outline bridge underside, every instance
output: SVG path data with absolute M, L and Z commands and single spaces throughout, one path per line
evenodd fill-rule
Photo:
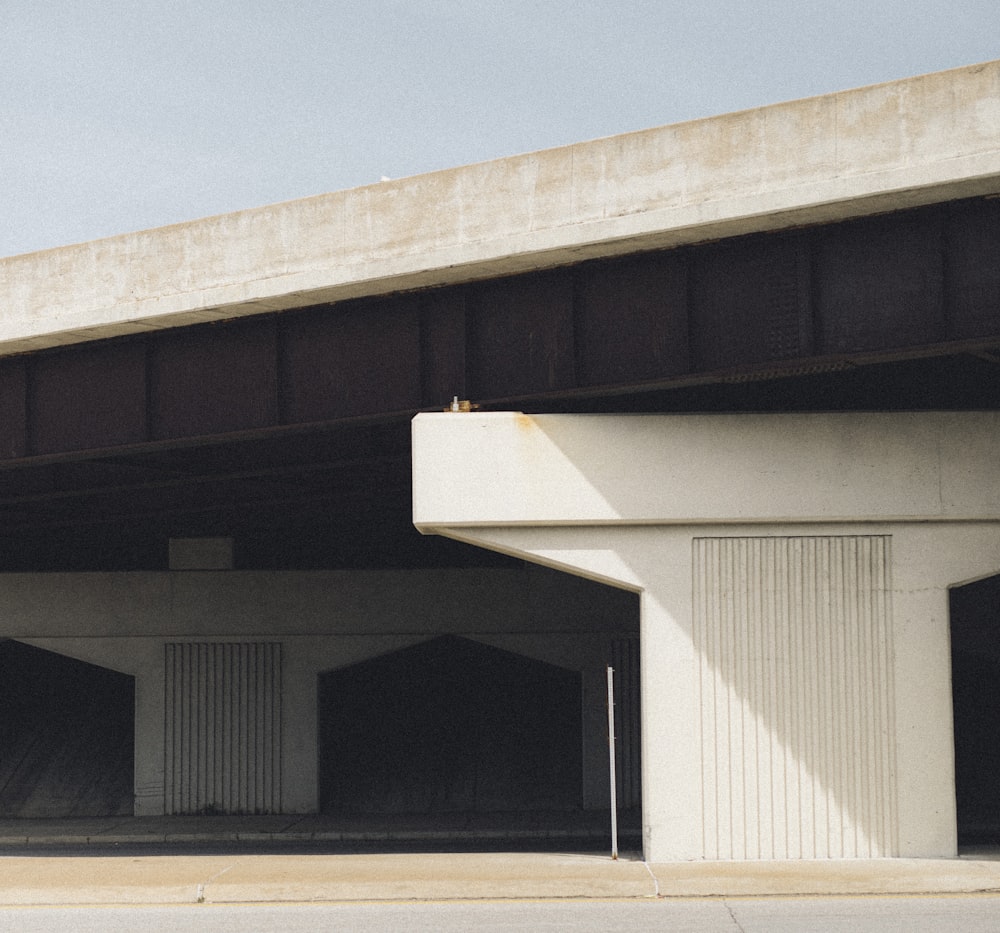
M 866 219 L 599 261 L 507 278 L 166 331 L 7 358 L 0 366 L 0 570 L 164 570 L 171 536 L 232 536 L 237 567 L 260 569 L 460 566 L 498 559 L 415 534 L 409 519 L 409 420 L 416 411 L 441 409 L 456 395 L 487 410 L 516 408 L 528 412 L 664 412 L 988 409 L 1000 406 L 1000 199 L 973 199 Z
M 330 697 L 340 672 L 392 670 L 391 659 L 423 657 L 417 646 L 444 637 L 482 654 L 506 653 L 505 677 L 541 669 L 544 689 L 557 695 L 575 749 L 538 767 L 566 776 L 550 796 L 567 809 L 606 806 L 602 673 L 608 659 L 633 672 L 626 682 L 623 808 L 639 805 L 638 606 L 634 594 L 531 569 L 521 561 L 414 530 L 411 509 L 411 419 L 418 411 L 441 410 L 456 396 L 486 409 L 557 413 L 788 412 L 998 409 L 1000 397 L 1000 200 L 974 199 L 854 221 L 691 246 L 368 300 L 359 300 L 83 344 L 0 360 L 0 602 L 5 607 L 0 635 L 135 678 L 135 812 L 308 812 L 355 799 L 331 784 L 342 765 Z M 171 538 L 231 538 L 237 585 L 223 573 L 167 583 Z M 251 696 L 260 707 L 241 706 L 240 733 L 214 746 L 225 761 L 217 774 L 193 752 L 232 711 L 220 695 Z M 387 784 L 386 799 L 434 799 L 440 785 Z M 532 806 L 513 777 L 494 795 L 511 810 Z M 249 751 L 273 771 L 246 774 L 230 788 L 227 768 L 241 766 Z M 398 760 L 386 757 L 385 782 L 398 773 Z M 432 749 L 419 758 L 428 774 L 436 767 Z M 575 720 L 565 697 L 583 696 Z

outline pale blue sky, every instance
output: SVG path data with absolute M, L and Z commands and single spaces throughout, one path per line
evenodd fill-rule
M 241 0 L 0 0 L 0 257 L 211 215 L 598 137 L 1000 58 L 1000 0 L 602 0 Z

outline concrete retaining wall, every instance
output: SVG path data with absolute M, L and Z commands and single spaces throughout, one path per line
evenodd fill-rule
M 457 634 L 582 673 L 586 686 L 599 683 L 609 656 L 611 638 L 636 629 L 638 605 L 629 594 L 562 575 L 529 569 L 505 571 L 337 572 L 295 573 L 210 572 L 0 575 L 0 632 L 7 637 L 136 676 L 136 814 L 162 814 L 165 800 L 165 723 L 172 721 L 166 708 L 165 646 L 280 644 L 280 687 L 254 696 L 280 707 L 280 797 L 282 812 L 315 812 L 317 805 L 317 674 L 402 648 L 439 634 Z M 594 806 L 605 806 L 607 793 L 604 694 L 588 687 L 584 704 L 584 800 Z

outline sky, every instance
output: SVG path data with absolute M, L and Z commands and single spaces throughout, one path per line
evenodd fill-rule
M 521 153 L 1000 58 L 1000 0 L 452 0 L 0 0 L 0 257 L 39 250 Z

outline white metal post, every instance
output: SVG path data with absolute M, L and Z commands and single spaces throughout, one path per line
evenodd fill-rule
M 610 785 L 611 820 L 611 859 L 618 859 L 617 791 L 616 783 L 615 738 L 614 711 L 614 672 L 612 666 L 607 667 L 607 682 L 608 698 L 607 702 L 608 716 Z

